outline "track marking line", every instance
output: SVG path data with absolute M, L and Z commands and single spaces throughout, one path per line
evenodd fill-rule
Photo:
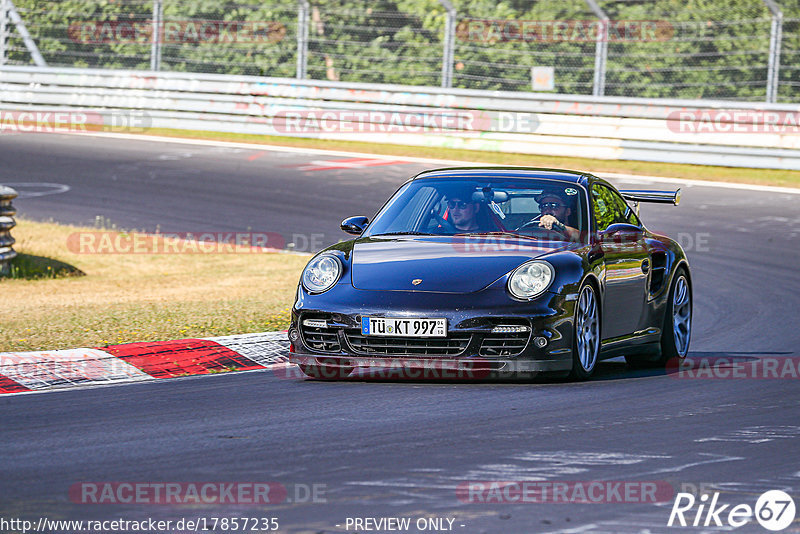
M 247 160 L 251 162 L 261 158 L 262 157 L 266 155 L 267 155 L 267 151 L 261 151 L 256 153 L 249 156 L 248 156 Z
M 3 182 L 3 185 L 17 189 L 19 194 L 17 198 L 20 199 L 37 197 L 55 194 L 59 194 L 69 192 L 71 188 L 67 185 L 47 182 Z M 29 191 L 28 188 L 46 188 L 42 191 Z
M 409 162 L 397 160 L 386 160 L 378 158 L 347 158 L 349 159 L 327 160 L 315 160 L 308 164 L 302 164 L 298 166 L 284 166 L 284 168 L 295 168 L 301 171 L 317 171 L 347 169 L 355 169 L 367 167 L 403 164 L 407 164 Z

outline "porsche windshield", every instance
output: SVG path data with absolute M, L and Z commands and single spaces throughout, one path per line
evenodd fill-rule
M 538 239 L 573 241 L 584 241 L 588 225 L 585 190 L 580 185 L 566 181 L 488 177 L 483 179 L 417 179 L 403 186 L 384 207 L 363 235 L 412 234 L 450 235 L 465 234 L 509 234 Z

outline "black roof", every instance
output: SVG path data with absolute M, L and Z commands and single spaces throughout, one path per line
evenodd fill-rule
M 464 178 L 487 177 L 526 178 L 549 179 L 578 183 L 584 178 L 590 177 L 590 173 L 569 170 L 527 167 L 511 167 L 500 166 L 496 167 L 460 167 L 436 169 L 421 172 L 412 179 L 433 178 Z

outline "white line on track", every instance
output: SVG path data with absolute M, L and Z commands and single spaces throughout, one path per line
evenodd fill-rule
M 17 189 L 19 194 L 18 198 L 20 199 L 44 196 L 54 194 L 66 193 L 71 189 L 69 185 L 46 182 L 3 182 L 3 185 Z M 29 189 L 44 188 L 41 192 Z
M 407 157 L 332 150 L 280 146 L 276 145 L 232 142 L 212 140 L 177 138 L 171 137 L 93 132 L 72 135 L 85 135 L 97 137 L 201 146 L 209 146 L 294 153 L 367 158 L 391 160 L 400 160 L 412 163 L 428 163 L 436 165 L 457 166 L 498 166 L 498 163 L 473 162 L 439 159 Z M 695 186 L 735 189 L 769 193 L 791 194 L 800 195 L 800 188 L 794 188 L 723 182 L 708 181 L 643 175 L 636 175 L 616 173 L 598 172 L 598 176 L 624 180 L 648 182 L 657 182 Z M 753 169 L 754 174 L 759 169 Z

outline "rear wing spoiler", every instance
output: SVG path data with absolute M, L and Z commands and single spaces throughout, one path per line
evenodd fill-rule
M 640 202 L 665 203 L 673 204 L 675 206 L 679 206 L 681 195 L 681 190 L 679 189 L 673 191 L 662 191 L 640 190 L 620 190 L 622 197 L 637 204 Z

